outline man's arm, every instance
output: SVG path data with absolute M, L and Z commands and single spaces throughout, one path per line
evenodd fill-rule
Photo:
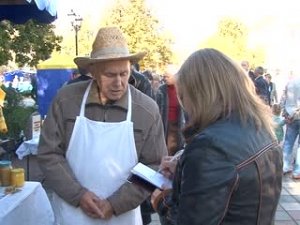
M 56 97 L 51 106 L 48 113 L 43 125 L 40 138 L 38 149 L 38 153 L 37 157 L 39 165 L 45 176 L 47 185 L 48 185 L 61 197 L 66 201 L 75 206 L 78 206 L 81 197 L 87 190 L 83 187 L 80 184 L 76 179 L 73 173 L 66 160 L 65 155 L 67 148 L 65 141 L 65 128 L 60 105 L 61 103 L 58 97 Z

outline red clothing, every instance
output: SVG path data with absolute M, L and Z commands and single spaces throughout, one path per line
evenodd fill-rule
M 176 90 L 174 85 L 168 85 L 168 89 L 167 87 L 168 93 L 168 99 L 169 103 L 168 114 L 168 121 L 178 122 L 179 108 L 179 103 L 177 97 Z

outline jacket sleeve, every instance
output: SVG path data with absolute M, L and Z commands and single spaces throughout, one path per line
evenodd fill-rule
M 86 189 L 80 185 L 80 184 L 76 179 L 73 173 L 66 160 L 65 155 L 67 148 L 65 141 L 64 129 L 61 109 L 59 105 L 59 100 L 56 98 L 49 109 L 47 116 L 43 124 L 39 142 L 38 149 L 37 159 L 40 167 L 45 176 L 45 180 L 48 186 L 52 189 L 62 198 L 69 203 L 78 207 L 81 196 L 85 193 Z
M 179 199 L 177 224 L 183 224 L 196 225 L 200 224 L 211 225 L 215 225 L 220 224 L 227 210 L 227 203 L 229 202 L 236 180 L 237 182 L 237 174 L 235 168 L 229 161 L 224 154 L 219 153 L 217 149 L 212 146 L 208 143 L 198 143 L 197 142 L 192 144 L 185 150 L 185 155 L 182 160 L 181 169 L 180 194 Z

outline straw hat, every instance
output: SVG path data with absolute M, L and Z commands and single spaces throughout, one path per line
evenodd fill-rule
M 119 60 L 127 59 L 131 61 L 136 62 L 143 58 L 147 53 L 143 52 L 133 54 L 129 53 L 128 47 L 125 38 L 122 33 L 121 30 L 116 27 L 106 27 L 104 28 L 100 28 L 97 35 L 92 47 L 92 51 L 89 57 L 77 57 L 73 60 L 78 66 L 82 68 L 87 69 L 88 66 L 92 64 L 106 61 Z

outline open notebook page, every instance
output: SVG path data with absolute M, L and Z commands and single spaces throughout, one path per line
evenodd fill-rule
M 141 163 L 138 163 L 131 171 L 133 174 L 149 182 L 157 187 L 161 189 L 171 189 L 172 187 L 172 181 L 169 179 L 165 177 L 160 173 Z

